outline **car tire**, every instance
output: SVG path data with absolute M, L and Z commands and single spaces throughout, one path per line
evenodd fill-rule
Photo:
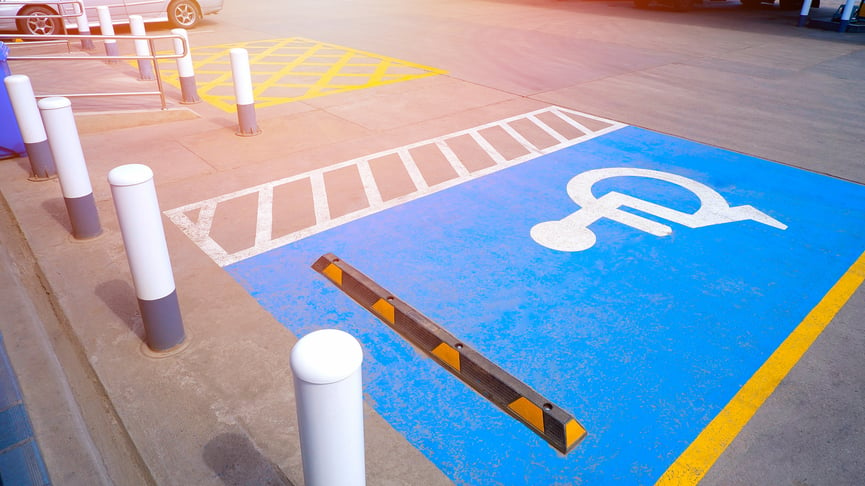
M 54 17 L 50 17 L 58 14 L 54 10 L 45 6 L 37 5 L 23 8 L 17 15 L 26 17 L 17 20 L 18 31 L 25 35 L 55 35 L 60 33 L 61 19 Z
M 197 25 L 201 20 L 202 15 L 199 6 L 194 1 L 188 0 L 175 0 L 169 4 L 168 11 L 167 10 L 169 22 L 175 27 L 189 29 Z

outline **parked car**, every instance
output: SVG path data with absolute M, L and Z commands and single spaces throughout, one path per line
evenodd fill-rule
M 98 26 L 97 6 L 108 6 L 114 24 L 124 24 L 129 22 L 129 15 L 141 15 L 145 22 L 168 22 L 177 27 L 191 28 L 198 24 L 204 15 L 215 14 L 222 10 L 224 0 L 78 0 L 79 4 L 84 3 L 89 26 Z M 80 12 L 80 5 L 75 5 L 75 0 L 58 0 L 54 2 L 43 0 L 0 0 L 0 31 L 14 31 L 28 35 L 49 35 L 62 33 L 60 18 L 55 16 L 62 14 L 74 16 Z M 77 28 L 76 18 L 69 17 L 64 19 L 67 28 Z M 2 18 L 16 16 L 20 18 Z
M 667 5 L 678 11 L 686 11 L 690 10 L 693 4 L 698 4 L 703 2 L 703 0 L 657 0 L 657 4 Z M 779 5 L 782 10 L 800 10 L 803 4 L 803 0 L 779 0 Z M 759 7 L 763 4 L 774 4 L 776 0 L 740 0 L 740 3 L 747 8 L 755 8 Z M 635 7 L 643 9 L 648 8 L 653 0 L 634 0 Z M 811 8 L 819 8 L 820 4 L 820 0 L 812 0 Z M 705 0 L 708 1 L 725 1 L 723 0 Z

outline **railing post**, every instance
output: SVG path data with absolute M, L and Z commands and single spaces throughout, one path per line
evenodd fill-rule
M 28 75 L 10 75 L 4 79 L 11 103 L 23 140 L 31 166 L 31 180 L 47 180 L 56 176 L 57 171 L 39 108 Z
M 100 235 L 102 231 L 93 193 L 70 102 L 66 97 L 50 97 L 39 100 L 37 104 L 41 113 L 53 157 L 56 164 L 58 176 L 64 200 L 73 230 L 73 236 L 77 239 L 88 239 Z
M 123 240 L 145 329 L 147 346 L 154 352 L 168 352 L 181 346 L 186 339 L 160 211 L 151 169 L 145 165 L 129 164 L 116 167 L 109 172 L 108 178 Z
M 365 484 L 365 467 L 361 365 L 363 358 L 363 352 L 357 340 L 348 333 L 333 328 L 313 332 L 300 339 L 291 351 L 290 361 L 294 381 L 304 477 L 305 484 L 309 486 L 360 486 Z
M 107 6 L 97 6 L 97 11 L 99 19 L 101 35 L 110 37 L 115 35 L 115 33 L 109 9 Z M 106 55 L 115 57 L 119 56 L 119 50 L 116 39 L 105 39 L 104 43 Z M 109 60 L 108 63 L 118 63 L 120 60 Z
M 81 14 L 76 19 L 79 35 L 91 35 L 88 18 L 86 13 L 86 9 L 82 2 Z M 92 50 L 95 48 L 92 38 L 81 38 L 81 48 L 84 50 Z
M 234 48 L 229 51 L 235 92 L 239 127 L 236 134 L 240 136 L 254 136 L 260 134 L 261 130 L 257 125 L 254 102 L 254 98 L 248 54 L 247 50 L 242 48 Z
M 153 64 L 156 60 L 150 59 L 151 51 L 147 39 L 136 40 L 134 44 L 136 55 L 138 57 L 137 62 L 139 70 L 139 79 L 151 81 L 155 79 L 153 68 Z M 143 17 L 139 15 L 129 15 L 131 35 L 146 37 L 146 32 Z
M 202 101 L 198 94 L 191 54 L 191 46 L 188 39 L 188 35 L 187 30 L 180 28 L 170 30 L 172 34 L 181 36 L 184 40 L 174 39 L 175 54 L 180 55 L 184 53 L 184 43 L 186 47 L 184 55 L 176 60 L 181 88 L 182 99 L 181 103 L 186 104 L 194 104 Z

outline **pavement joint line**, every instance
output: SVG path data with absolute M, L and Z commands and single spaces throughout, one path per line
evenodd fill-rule
M 165 215 L 208 255 L 215 262 L 222 267 L 357 219 L 539 157 L 625 127 L 622 123 L 555 106 L 550 106 L 527 113 L 388 150 L 338 163 L 333 165 L 255 186 L 165 211 Z M 581 131 L 581 135 L 571 138 L 557 132 L 559 143 L 542 149 L 530 150 L 527 154 L 507 160 L 481 132 L 494 127 L 502 128 L 520 120 L 532 121 L 545 114 L 553 114 Z M 252 247 L 231 253 L 224 249 L 210 234 L 218 204 L 252 194 L 258 194 L 256 221 L 255 243 Z M 275 238 L 267 232 L 272 231 L 273 204 L 273 187 L 301 180 L 310 180 L 316 225 Z M 358 168 L 368 203 L 368 207 L 337 217 L 332 217 L 328 201 L 325 174 L 353 166 Z M 369 167 L 370 161 L 390 155 L 398 155 L 416 190 L 385 201 L 380 192 L 379 183 Z M 427 182 L 410 151 L 427 145 L 437 148 L 454 169 L 457 177 L 432 185 Z M 470 173 L 452 149 L 444 150 L 449 141 L 466 135 L 470 136 L 496 164 Z M 571 117 L 585 118 L 601 122 L 606 126 L 592 131 Z M 195 221 L 188 213 L 199 212 Z
M 350 298 L 391 327 L 395 331 L 474 390 L 537 434 L 562 454 L 568 454 L 587 434 L 585 428 L 569 413 L 556 406 L 536 391 L 504 370 L 477 351 L 465 344 L 445 329 L 379 285 L 375 281 L 330 252 L 321 257 L 312 265 L 313 269 L 326 277 Z

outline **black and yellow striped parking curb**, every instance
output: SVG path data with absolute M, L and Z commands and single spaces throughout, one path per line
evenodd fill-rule
M 464 382 L 504 411 L 523 423 L 538 434 L 559 451 L 566 454 L 586 435 L 586 431 L 572 415 L 556 406 L 541 395 L 456 338 L 433 321 L 393 295 L 362 273 L 332 254 L 325 254 L 312 265 L 313 269 L 325 276 L 345 293 Z

